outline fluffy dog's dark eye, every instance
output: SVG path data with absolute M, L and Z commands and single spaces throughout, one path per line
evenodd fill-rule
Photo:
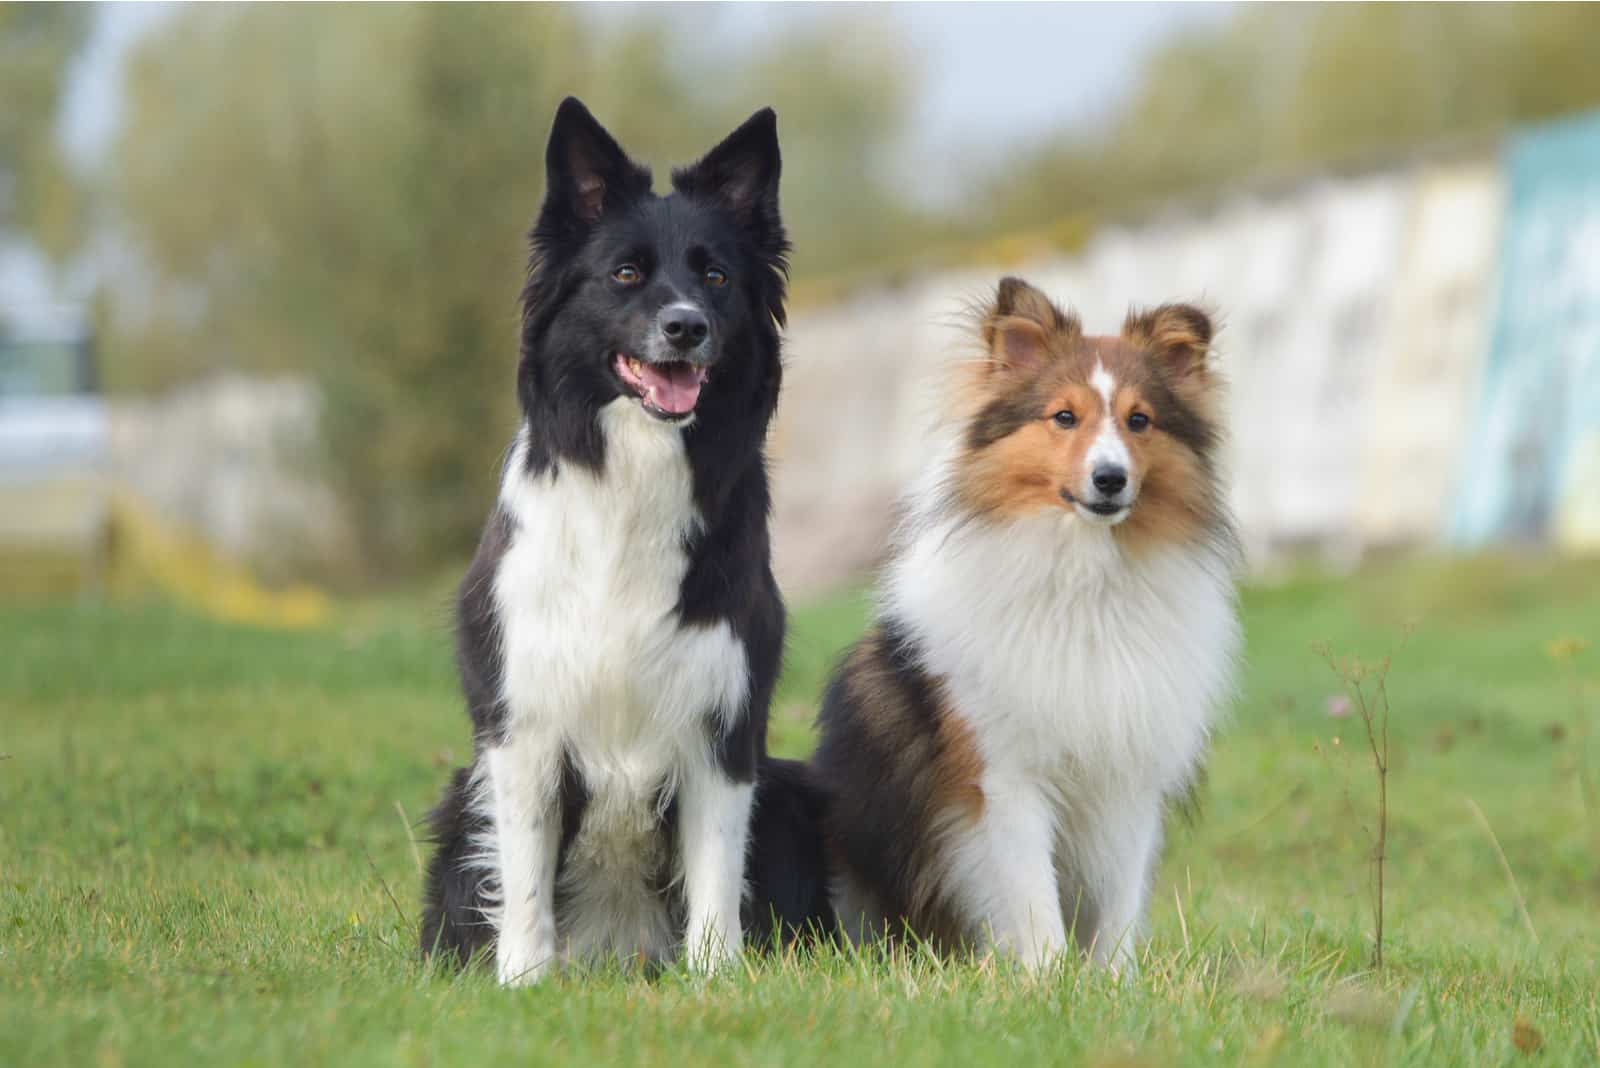
M 721 268 L 711 267 L 704 272 L 704 277 L 707 284 L 714 287 L 721 287 L 726 285 L 728 281 L 728 276 Z
M 1069 429 L 1077 426 L 1077 419 L 1075 413 L 1070 410 L 1062 410 L 1055 413 L 1052 418 L 1057 425 L 1063 428 Z
M 629 263 L 625 263 L 614 269 L 611 276 L 617 282 L 624 285 L 630 285 L 637 284 L 642 278 L 642 273 L 636 265 Z
M 1148 428 L 1150 424 L 1150 419 L 1144 412 L 1134 412 L 1127 417 L 1126 424 L 1129 430 L 1136 433 L 1142 432 Z

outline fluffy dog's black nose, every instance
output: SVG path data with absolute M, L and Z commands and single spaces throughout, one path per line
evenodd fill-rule
M 1108 464 L 1103 464 L 1094 468 L 1092 475 L 1092 482 L 1097 491 L 1108 497 L 1118 495 L 1126 486 L 1128 480 L 1126 470 L 1120 466 Z
M 681 350 L 691 349 L 705 340 L 709 332 L 709 322 L 705 314 L 690 305 L 675 305 L 664 310 L 660 315 L 659 324 L 661 332 L 674 347 Z

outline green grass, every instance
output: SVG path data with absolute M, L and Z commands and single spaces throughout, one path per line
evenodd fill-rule
M 1508 1063 L 1539 1038 L 1538 1064 L 1594 1064 L 1600 1057 L 1600 813 L 1586 810 L 1578 770 L 1600 768 L 1573 702 L 1572 677 L 1596 720 L 1600 649 L 1558 665 L 1546 645 L 1564 634 L 1600 640 L 1600 565 L 1499 559 L 1387 567 L 1346 579 L 1302 578 L 1246 595 L 1249 660 L 1240 703 L 1216 746 L 1196 819 L 1175 823 L 1152 905 L 1152 940 L 1139 978 L 1123 986 L 1080 966 L 1038 983 L 990 965 L 842 953 L 759 961 L 713 980 L 568 974 L 534 990 L 500 991 L 482 974 L 432 973 L 412 951 L 419 872 L 408 830 L 470 745 L 450 666 L 445 613 L 435 599 L 395 599 L 344 610 L 328 630 L 287 633 L 218 625 L 159 606 L 0 606 L 0 1065 L 375 1063 L 863 1063 Z M 1416 630 L 1395 661 L 1387 967 L 1370 971 L 1367 847 L 1372 791 L 1355 721 L 1326 714 L 1339 681 L 1311 650 L 1322 639 L 1339 652 L 1379 655 L 1396 645 L 1407 622 Z M 857 595 L 795 611 L 789 672 L 775 706 L 774 746 L 795 755 L 810 747 L 809 712 L 834 653 L 858 633 L 866 602 Z M 1469 798 L 1487 815 L 1539 938 L 1530 938 L 1494 843 L 1469 813 Z

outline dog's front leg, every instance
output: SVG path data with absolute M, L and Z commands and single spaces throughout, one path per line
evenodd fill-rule
M 1030 972 L 1040 972 L 1060 957 L 1068 945 L 1052 857 L 1056 818 L 1040 791 L 1015 781 L 1016 775 L 986 776 L 983 808 L 972 823 L 952 832 L 946 856 L 950 881 L 970 927 L 996 949 L 1014 956 Z
M 1082 878 L 1094 900 L 1095 923 L 1087 944 L 1094 960 L 1130 978 L 1137 971 L 1137 956 L 1151 877 L 1160 852 L 1163 809 L 1162 796 L 1154 792 L 1119 799 L 1108 805 L 1073 848 Z
M 691 969 L 707 973 L 738 954 L 742 945 L 740 913 L 749 822 L 753 796 L 753 784 L 732 781 L 719 766 L 696 767 L 686 773 L 679 791 L 679 827 L 687 917 L 684 946 Z
M 501 920 L 496 947 L 496 970 L 499 981 L 508 987 L 536 983 L 556 960 L 557 948 L 554 896 L 560 840 L 559 749 L 527 730 L 514 735 L 507 743 L 484 752 L 492 802 L 497 860 L 502 896 Z

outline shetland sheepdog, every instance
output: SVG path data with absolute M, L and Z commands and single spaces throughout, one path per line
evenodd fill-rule
M 709 968 L 740 950 L 756 777 L 765 769 L 780 783 L 796 769 L 764 758 L 768 711 L 784 638 L 784 609 L 770 569 L 764 438 L 778 399 L 787 242 L 778 207 L 780 158 L 774 114 L 761 110 L 696 164 L 673 172 L 671 195 L 654 195 L 650 177 L 576 99 L 561 104 L 548 142 L 546 196 L 532 233 L 516 388 L 523 412 L 479 549 L 459 590 L 457 660 L 474 732 L 473 763 L 457 772 L 431 818 L 436 848 L 426 876 L 421 938 L 424 953 L 490 956 L 502 984 L 533 983 L 561 960 L 667 960 L 683 953 L 694 967 Z M 785 794 L 757 818 L 758 839 L 779 843 L 775 866 L 754 855 L 752 879 L 774 869 L 780 881 L 816 878 L 816 866 L 781 833 L 760 833 L 761 819 L 784 821 L 800 802 Z M 757 925 L 785 898 L 781 884 L 763 893 Z
M 1201 310 L 1177 303 L 1129 314 L 1119 336 L 1085 336 L 1079 321 L 1025 282 L 1008 277 L 979 315 L 983 357 L 956 368 L 938 449 L 904 504 L 904 522 L 882 580 L 876 624 L 847 655 L 829 685 L 820 714 L 820 744 L 810 771 L 825 797 L 825 835 L 837 921 L 850 938 L 909 935 L 955 951 L 1002 951 L 1035 971 L 1076 946 L 1119 971 L 1133 965 L 1166 809 L 1194 780 L 1218 714 L 1230 697 L 1240 642 L 1233 583 L 1239 553 L 1218 472 L 1221 385 L 1208 360 L 1213 325 Z

